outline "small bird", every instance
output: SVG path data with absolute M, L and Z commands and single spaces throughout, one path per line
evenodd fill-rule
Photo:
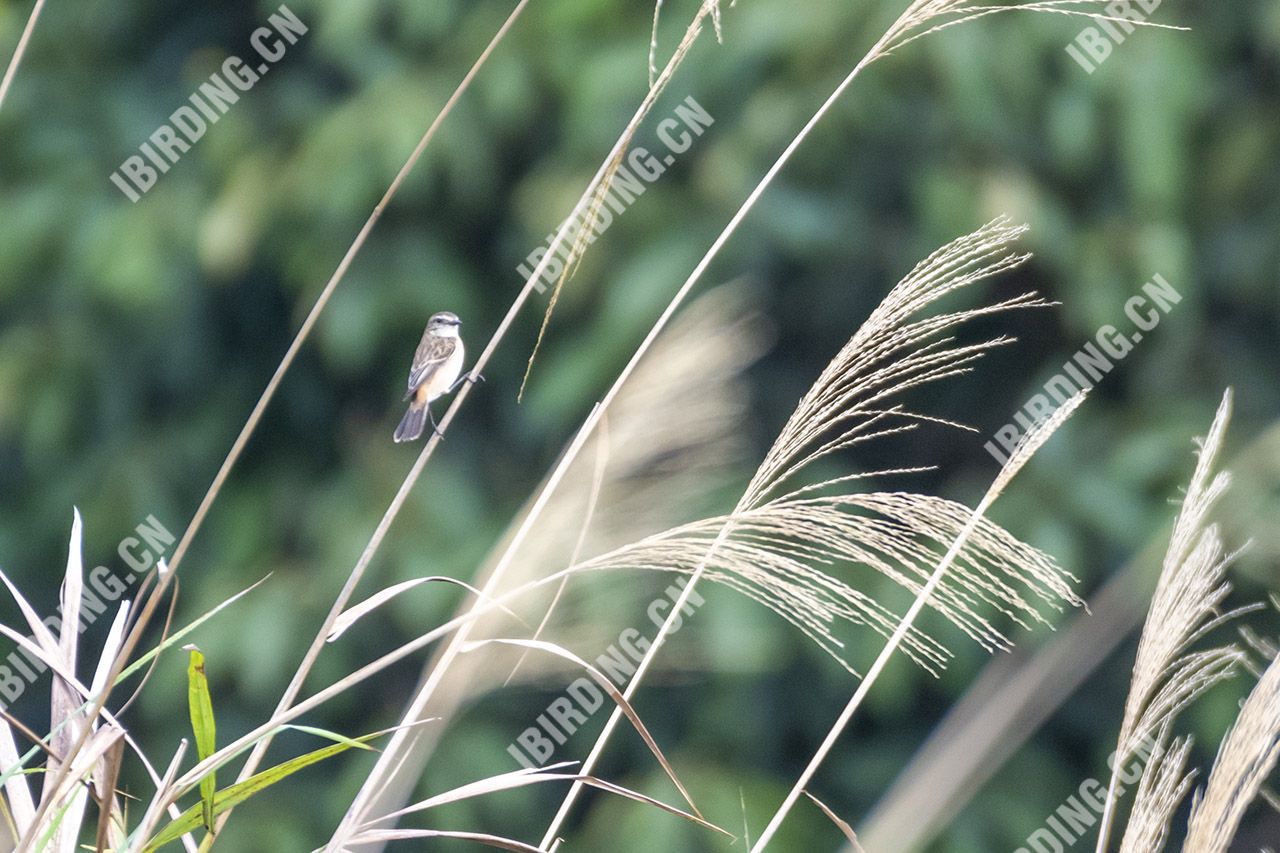
M 459 334 L 460 321 L 455 313 L 444 311 L 431 316 L 415 353 L 408 379 L 408 389 L 404 399 L 411 400 L 409 407 L 394 434 L 396 443 L 416 440 L 423 433 L 426 420 L 430 420 L 434 430 L 436 425 L 429 408 L 431 402 L 454 389 L 458 383 L 464 361 L 464 346 Z

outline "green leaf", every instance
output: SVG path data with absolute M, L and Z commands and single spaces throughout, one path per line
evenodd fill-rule
M 280 729 L 290 729 L 309 734 L 354 748 L 370 751 L 376 751 L 371 747 L 364 742 L 371 738 L 388 732 L 378 732 L 373 735 L 355 739 L 326 729 L 310 726 L 291 724 L 283 724 Z
M 188 671 L 188 689 L 190 716 L 199 759 L 204 760 L 216 751 L 216 729 L 210 691 L 204 665 L 205 657 L 195 646 L 189 646 L 190 656 Z M 214 802 L 216 790 L 216 770 L 211 770 L 200 780 L 201 803 L 204 826 L 210 833 L 214 832 Z
M 258 773 L 243 782 L 235 784 L 217 793 L 213 798 L 212 817 L 216 818 L 220 814 L 238 805 L 263 789 L 310 765 L 339 754 L 353 747 L 359 747 L 383 733 L 373 733 L 347 742 L 335 744 L 300 756 Z M 203 804 L 190 808 L 164 828 L 144 849 L 144 853 L 151 853 L 165 844 L 172 842 L 201 825 Z

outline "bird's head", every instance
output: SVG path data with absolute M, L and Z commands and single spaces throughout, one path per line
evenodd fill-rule
M 461 323 L 460 319 L 452 312 L 444 311 L 432 315 L 428 322 L 427 328 L 434 333 L 447 336 L 456 336 Z

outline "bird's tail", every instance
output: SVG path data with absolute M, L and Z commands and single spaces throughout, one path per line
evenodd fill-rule
M 409 407 L 394 433 L 394 439 L 397 443 L 417 440 L 422 435 L 427 417 L 427 410 L 425 405 L 419 405 L 415 400 Z

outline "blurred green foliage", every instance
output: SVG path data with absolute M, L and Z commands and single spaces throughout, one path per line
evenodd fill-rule
M 992 286 L 998 296 L 1035 288 L 1062 307 L 1001 318 L 983 329 L 1021 339 L 929 398 L 926 411 L 972 423 L 980 433 L 891 443 L 864 464 L 939 465 L 909 486 L 971 501 L 996 469 L 980 446 L 1102 323 L 1123 324 L 1123 301 L 1158 272 L 1185 297 L 1033 463 L 995 513 L 1014 533 L 1052 552 L 1091 590 L 1168 527 L 1193 449 L 1226 385 L 1237 389 L 1234 449 L 1279 417 L 1280 6 L 1197 2 L 1160 7 L 1155 19 L 1193 29 L 1138 31 L 1090 76 L 1063 51 L 1085 23 L 1060 16 L 1002 15 L 933 36 L 870 68 L 826 118 L 711 268 L 710 279 L 754 281 L 779 340 L 756 370 L 744 479 L 805 387 L 895 281 L 930 250 L 1003 212 L 1032 225 L 1033 263 Z M 42 607 L 53 608 L 74 504 L 85 513 L 87 563 L 120 566 L 114 544 L 150 513 L 179 534 L 310 305 L 405 157 L 513 4 L 488 0 L 290 0 L 311 31 L 137 203 L 129 203 L 107 177 L 229 54 L 244 55 L 273 3 L 66 4 L 47 6 L 0 117 L 0 562 Z M 567 213 L 644 94 L 652 7 L 580 0 L 533 1 L 374 230 L 269 411 L 182 569 L 182 622 L 271 571 L 265 587 L 201 632 L 221 733 L 239 733 L 267 714 L 416 453 L 390 442 L 408 361 L 426 316 L 445 307 L 460 314 L 476 352 L 521 286 L 515 268 Z M 657 109 L 656 119 L 692 93 L 716 122 L 594 245 L 564 293 L 523 405 L 514 398 L 545 299 L 522 314 L 396 524 L 363 589 L 426 573 L 468 577 L 683 279 L 779 152 L 904 4 L 814 1 L 798 6 L 751 0 L 723 9 L 723 44 L 704 32 Z M 714 821 L 757 832 L 854 687 L 848 676 L 776 617 L 720 591 L 671 651 L 715 661 L 712 671 L 644 692 L 639 707 Z M 1129 646 L 975 797 L 935 849 L 984 852 L 1015 847 L 1111 750 L 1127 680 Z M 986 659 L 950 634 L 959 657 L 941 681 L 896 664 L 815 783 L 822 798 L 856 826 Z M 327 838 L 371 761 L 354 755 L 239 810 L 218 845 L 229 850 L 306 850 Z M 512 768 L 504 747 L 554 696 L 552 684 L 486 697 L 449 731 L 421 787 L 429 792 Z M 596 796 L 567 849 L 630 851 L 727 849 L 665 816 Z M 457 596 L 436 590 L 389 607 L 374 649 L 344 643 L 327 649 L 311 682 L 317 688 L 448 614 Z M 186 733 L 181 655 L 167 656 L 127 719 L 158 760 Z M 524 790 L 442 812 L 441 825 L 539 837 L 560 792 Z M 355 734 L 393 723 L 422 662 L 413 661 L 316 715 L 314 723 Z M 670 796 L 639 740 L 621 736 L 602 767 L 604 776 Z M 780 850 L 835 849 L 839 835 L 815 809 L 801 805 L 780 840 Z M 675 47 L 697 3 L 665 3 L 657 36 L 660 61 Z M 1208 755 L 1235 703 L 1230 694 L 1189 717 Z M 0 2 L 0 56 L 16 43 L 31 3 Z M 1242 581 L 1241 602 L 1278 585 L 1271 563 Z M 587 751 L 593 727 L 569 742 L 574 757 Z M 33 724 L 36 696 L 17 705 Z M 277 754 L 305 746 L 282 736 Z

